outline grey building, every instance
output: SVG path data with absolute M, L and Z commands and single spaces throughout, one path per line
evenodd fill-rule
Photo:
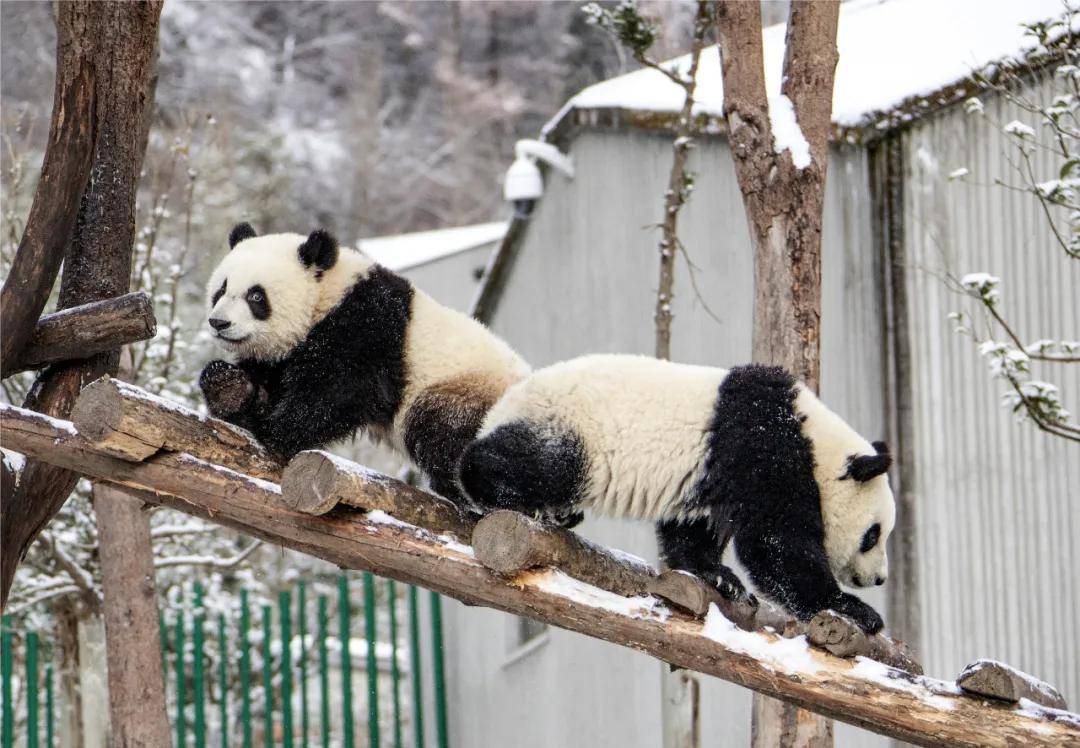
M 906 522 L 893 535 L 891 582 L 864 597 L 886 612 L 890 627 L 915 643 L 929 674 L 949 678 L 978 656 L 999 658 L 1055 683 L 1074 705 L 1080 694 L 1075 634 L 1079 623 L 1080 454 L 1075 445 L 1046 436 L 998 406 L 1002 384 L 991 380 L 970 339 L 956 334 L 947 313 L 966 304 L 940 280 L 940 272 L 986 271 L 1004 278 L 1004 308 L 1023 335 L 1080 339 L 1080 268 L 1057 255 L 1038 201 L 987 184 L 1010 171 L 1000 124 L 1024 116 L 1014 105 L 987 92 L 984 116 L 968 116 L 960 102 L 977 92 L 964 81 L 974 66 L 1016 55 L 1022 38 L 1018 23 L 1060 14 L 1058 0 L 850 3 L 841 10 L 835 115 L 837 138 L 830 157 L 823 240 L 822 398 L 867 437 L 886 437 L 902 460 L 895 476 Z M 572 157 L 576 177 L 551 173 L 529 219 L 516 219 L 492 260 L 479 300 L 495 329 L 537 367 L 589 352 L 652 352 L 658 223 L 671 160 L 670 122 L 680 102 L 676 88 L 647 70 L 595 85 L 572 99 L 545 128 L 544 137 Z M 499 613 L 450 603 L 445 610 L 451 739 L 454 746 L 661 746 L 661 663 L 632 651 Z M 702 61 L 700 114 L 706 131 L 690 157 L 697 188 L 679 223 L 695 271 L 680 260 L 674 301 L 673 360 L 723 366 L 747 362 L 751 352 L 752 252 L 742 203 L 722 125 L 717 53 L 711 48 Z M 748 745 L 751 695 L 745 690 L 705 676 L 701 681 L 701 745 Z M 579 530 L 591 539 L 656 560 L 650 525 L 590 519 Z M 778 78 L 784 29 L 765 30 L 767 75 Z M 837 745 L 881 744 L 881 738 L 838 725 Z M 1080 396 L 1077 366 L 1050 373 L 1066 395 Z M 1037 68 L 1025 78 L 1028 94 L 1046 99 L 1052 82 Z M 1048 174 L 1055 162 L 1040 151 L 1035 166 Z M 961 166 L 978 179 L 948 179 Z M 914 565 L 903 569 L 902 548 L 909 549 Z

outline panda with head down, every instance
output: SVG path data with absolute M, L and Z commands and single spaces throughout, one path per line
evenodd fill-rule
M 284 461 L 302 450 L 322 447 L 362 429 L 410 457 L 430 479 L 434 490 L 452 499 L 458 498 L 454 470 L 462 450 L 475 435 L 487 410 L 509 386 L 527 374 L 530 368 L 509 347 L 472 318 L 441 305 L 397 275 L 357 251 L 340 247 L 330 234 L 318 230 L 307 236 L 287 233 L 258 236 L 250 225 L 242 222 L 229 235 L 230 251 L 213 272 L 208 283 L 208 325 L 232 361 L 212 360 L 201 373 L 200 384 L 212 414 L 246 428 L 276 456 Z
M 466 495 L 482 509 L 507 508 L 529 513 L 560 515 L 586 508 L 603 515 L 655 520 L 662 559 L 670 566 L 713 580 L 725 595 L 745 594 L 737 577 L 720 560 L 729 540 L 755 586 L 804 621 L 827 608 L 851 616 L 868 633 L 882 629 L 883 621 L 874 609 L 841 588 L 884 584 L 888 571 L 885 543 L 894 526 L 895 506 L 886 473 L 891 461 L 883 442 L 868 443 L 784 369 L 753 364 L 728 370 L 679 364 L 638 356 L 596 354 L 550 366 L 511 386 L 487 414 L 477 440 L 464 450 L 459 480 Z

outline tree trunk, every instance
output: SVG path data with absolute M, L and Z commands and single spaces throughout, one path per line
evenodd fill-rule
M 821 231 L 834 73 L 838 57 L 835 43 L 839 6 L 835 0 L 792 0 L 788 22 L 781 94 L 789 100 L 797 125 L 809 147 L 810 163 L 798 163 L 791 148 L 776 153 L 764 72 L 759 3 L 730 1 L 717 3 L 717 21 L 724 90 L 724 109 L 735 166 L 754 247 L 755 298 L 753 328 L 753 361 L 783 365 L 816 392 L 820 384 Z M 832 726 L 819 717 L 755 694 L 752 734 L 753 746 L 832 746 Z
M 93 163 L 89 182 L 82 194 L 77 221 L 65 255 L 58 307 L 66 308 L 122 295 L 128 291 L 135 226 L 135 192 L 145 144 L 146 119 L 151 115 L 152 85 L 160 2 L 116 3 L 72 2 L 58 4 L 59 39 L 89 49 L 92 73 L 82 84 L 94 89 L 95 110 L 78 109 L 60 114 L 64 117 L 93 116 L 88 126 L 94 134 Z M 6 602 L 16 567 L 37 534 L 58 511 L 77 482 L 78 475 L 28 459 L 18 490 L 4 500 L 0 539 L 0 608 Z M 27 400 L 27 407 L 56 416 L 67 416 L 80 387 L 105 373 L 116 373 L 118 353 L 99 354 L 83 362 L 53 366 L 37 380 Z M 69 66 L 75 63 L 60 52 L 58 62 Z M 66 68 L 60 68 L 57 78 L 66 78 Z M 5 316 L 13 308 L 5 298 Z
M 144 503 L 115 486 L 102 483 L 94 486 L 94 505 L 99 531 L 107 654 L 111 734 L 110 745 L 114 748 L 169 745 L 171 738 L 166 706 L 159 633 L 159 618 L 149 520 Z
M 47 302 L 79 211 L 80 202 L 91 168 L 97 121 L 94 115 L 96 100 L 93 23 L 96 13 L 86 1 L 59 4 L 56 15 L 57 37 L 56 76 L 51 124 L 41 174 L 25 229 L 0 297 L 0 306 L 4 311 L 3 333 L 0 337 L 0 358 L 3 362 L 6 376 L 8 363 L 17 360 L 33 334 L 36 323 Z

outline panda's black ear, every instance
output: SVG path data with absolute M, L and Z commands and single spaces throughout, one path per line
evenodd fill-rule
M 859 455 L 849 457 L 846 473 L 839 478 L 842 480 L 850 478 L 860 482 L 864 482 L 883 474 L 889 469 L 892 459 L 888 452 L 877 448 L 879 443 L 883 449 L 885 444 L 879 442 L 874 444 L 875 449 L 879 449 L 876 455 Z
M 338 245 L 336 239 L 329 233 L 321 229 L 312 232 L 307 239 L 298 249 L 299 260 L 306 267 L 314 267 L 320 270 L 327 270 L 335 264 L 338 256 Z
M 871 443 L 877 454 L 888 454 L 889 450 L 887 444 L 883 441 L 875 441 Z
M 250 223 L 243 222 L 238 224 L 230 231 L 228 239 L 230 249 L 234 248 L 241 241 L 258 236 Z

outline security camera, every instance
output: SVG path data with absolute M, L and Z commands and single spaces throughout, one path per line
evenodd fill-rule
M 518 141 L 515 146 L 515 159 L 506 174 L 504 185 L 504 199 L 513 204 L 516 217 L 529 217 L 536 201 L 543 195 L 543 178 L 536 161 L 541 160 L 572 178 L 574 174 L 572 160 L 552 145 L 541 141 L 527 139 Z
M 527 156 L 519 155 L 507 171 L 504 184 L 504 199 L 512 203 L 515 209 L 515 216 L 524 217 L 529 215 L 535 202 L 543 193 L 543 182 L 541 173 L 539 168 L 533 159 Z

